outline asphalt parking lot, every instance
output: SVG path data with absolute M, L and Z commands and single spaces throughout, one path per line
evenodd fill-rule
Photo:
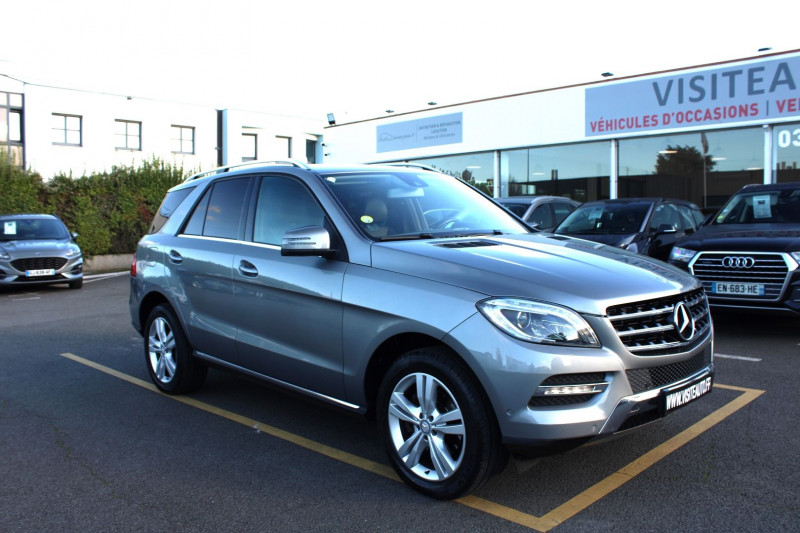
M 80 291 L 57 286 L 0 291 L 0 531 L 304 531 L 712 531 L 795 531 L 800 529 L 800 438 L 797 385 L 800 350 L 800 318 L 715 313 L 716 388 L 708 398 L 681 409 L 655 424 L 603 443 L 535 461 L 514 462 L 473 496 L 454 502 L 433 501 L 398 483 L 378 445 L 375 427 L 360 418 L 223 372 L 212 371 L 204 388 L 186 398 L 160 395 L 149 382 L 140 338 L 130 325 L 127 306 L 128 276 L 88 278 Z

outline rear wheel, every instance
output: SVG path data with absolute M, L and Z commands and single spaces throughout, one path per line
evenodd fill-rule
M 474 378 L 467 370 L 449 351 L 436 347 L 411 351 L 398 359 L 389 369 L 380 387 L 377 414 L 379 429 L 391 464 L 403 480 L 420 492 L 439 499 L 454 499 L 473 492 L 505 464 L 506 453 L 501 444 L 495 420 L 490 408 Z
M 207 367 L 191 355 L 192 350 L 180 324 L 171 308 L 165 305 L 159 305 L 152 310 L 147 320 L 145 328 L 144 349 L 148 370 L 152 381 L 161 391 L 171 394 L 179 394 L 195 390 L 203 384 L 207 374 Z

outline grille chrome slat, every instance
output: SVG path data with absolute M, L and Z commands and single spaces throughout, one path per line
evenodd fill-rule
M 690 350 L 705 338 L 711 324 L 707 301 L 703 289 L 697 289 L 693 292 L 664 298 L 614 306 L 607 309 L 606 314 L 621 341 L 632 354 L 645 356 L 666 355 L 684 352 Z M 695 334 L 688 340 L 684 340 L 679 334 L 673 319 L 676 307 L 682 303 L 687 305 L 695 323 Z

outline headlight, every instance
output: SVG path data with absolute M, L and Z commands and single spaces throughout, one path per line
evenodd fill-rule
M 81 252 L 79 247 L 75 246 L 69 246 L 66 252 L 67 257 L 72 257 L 80 254 Z
M 498 298 L 483 301 L 478 304 L 478 308 L 490 322 L 511 336 L 524 341 L 545 344 L 590 347 L 599 347 L 600 343 L 590 326 L 580 315 L 566 308 L 545 303 L 509 298 Z
M 10 260 L 11 258 L 10 254 L 9 254 L 4 250 L 0 249 L 0 260 Z
M 683 248 L 676 246 L 674 246 L 671 251 L 669 259 L 672 261 L 687 263 L 692 259 L 697 252 L 693 250 Z

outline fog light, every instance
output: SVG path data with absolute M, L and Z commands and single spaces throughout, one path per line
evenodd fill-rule
M 557 386 L 540 386 L 538 393 L 546 396 L 557 395 L 568 395 L 593 394 L 603 392 L 607 387 L 608 383 L 598 383 L 594 384 L 565 385 Z

